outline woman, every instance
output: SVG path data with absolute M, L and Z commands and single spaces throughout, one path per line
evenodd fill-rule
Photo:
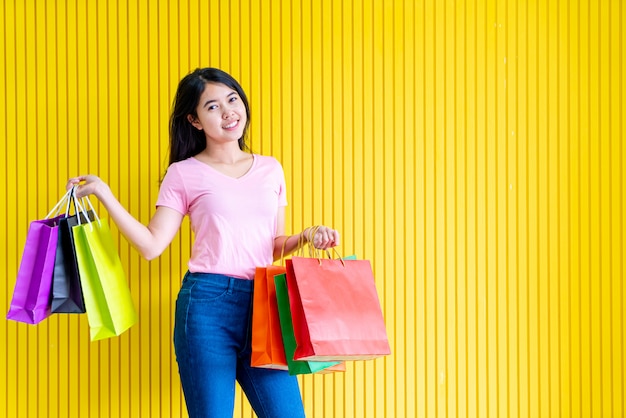
M 161 185 L 154 215 L 147 226 L 140 223 L 121 206 L 106 183 L 92 174 L 69 179 L 67 188 L 77 185 L 77 197 L 94 194 L 104 205 L 121 232 L 148 261 L 161 254 L 174 238 L 185 215 L 189 215 L 195 238 L 191 256 L 176 303 L 174 345 L 189 417 L 233 417 L 236 379 L 259 417 L 303 417 L 304 412 L 297 380 L 284 371 L 250 367 L 251 346 L 250 339 L 251 307 L 255 267 L 269 265 L 280 256 L 282 248 L 288 255 L 309 239 L 316 248 L 326 249 L 339 244 L 339 232 L 327 227 L 308 228 L 296 235 L 285 235 L 285 207 L 287 203 L 283 169 L 276 159 L 247 152 L 245 140 L 250 118 L 249 103 L 239 83 L 228 74 L 214 67 L 196 70 L 183 78 L 178 87 L 170 122 L 170 163 Z

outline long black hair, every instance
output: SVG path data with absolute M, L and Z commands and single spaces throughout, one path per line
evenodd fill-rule
M 195 128 L 188 120 L 188 114 L 197 117 L 196 110 L 207 83 L 219 83 L 235 90 L 245 105 L 247 117 L 246 124 L 242 136 L 238 141 L 240 150 L 247 150 L 246 138 L 250 121 L 250 110 L 248 100 L 241 86 L 231 75 L 217 68 L 198 68 L 183 78 L 179 83 L 173 105 L 172 113 L 170 119 L 170 149 L 169 164 L 187 159 L 203 151 L 206 147 L 206 140 L 205 133 Z

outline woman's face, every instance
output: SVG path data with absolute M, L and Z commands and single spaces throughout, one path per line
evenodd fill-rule
M 247 120 L 246 109 L 242 100 L 235 90 L 221 83 L 207 83 L 196 108 L 197 118 L 192 115 L 188 115 L 188 119 L 191 124 L 198 129 L 204 131 L 207 139 L 216 142 L 222 143 L 234 141 L 237 142 L 243 135 Z

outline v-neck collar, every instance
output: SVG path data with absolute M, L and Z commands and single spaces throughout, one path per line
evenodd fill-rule
M 257 162 L 257 158 L 255 154 L 251 154 L 253 159 L 252 163 L 246 172 L 242 175 L 238 177 L 234 177 L 227 174 L 219 170 L 207 163 L 200 160 L 194 156 L 191 157 L 194 161 L 203 166 L 207 168 L 217 174 L 226 178 L 234 181 L 238 181 L 242 180 L 248 176 L 253 170 Z

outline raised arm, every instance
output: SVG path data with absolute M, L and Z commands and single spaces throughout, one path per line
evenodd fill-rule
M 162 253 L 172 241 L 179 229 L 183 219 L 183 215 L 172 209 L 165 207 L 158 207 L 147 227 L 132 216 L 120 203 L 111 191 L 109 186 L 98 177 L 93 175 L 87 175 L 69 179 L 67 185 L 68 189 L 78 184 L 75 195 L 79 198 L 93 194 L 103 204 L 113 221 L 124 236 L 143 257 L 148 260 L 154 259 Z

